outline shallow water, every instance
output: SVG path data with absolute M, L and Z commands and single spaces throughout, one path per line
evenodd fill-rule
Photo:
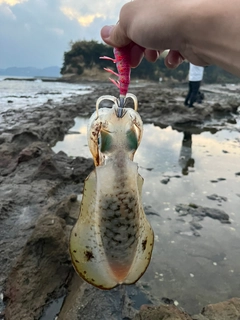
M 139 282 L 143 284 L 158 303 L 164 297 L 172 299 L 187 311 L 192 314 L 200 312 L 201 308 L 207 304 L 222 301 L 240 294 L 239 278 L 240 274 L 240 216 L 239 212 L 240 200 L 240 175 L 235 174 L 240 172 L 240 135 L 234 128 L 239 127 L 239 122 L 229 130 L 224 129 L 214 134 L 203 132 L 198 135 L 179 132 L 170 128 L 162 129 L 149 124 L 144 126 L 144 132 L 141 144 L 136 154 L 135 159 L 139 166 L 139 172 L 144 177 L 143 196 L 143 204 L 152 214 L 147 216 L 155 232 L 155 243 L 151 262 L 148 269 Z M 199 222 L 203 228 L 194 232 L 189 223 L 192 219 L 191 215 L 180 217 L 174 206 L 181 203 L 186 204 L 193 203 L 201 206 L 222 209 L 230 216 L 231 224 L 223 224 L 218 220 L 206 218 Z M 88 119 L 77 118 L 71 134 L 66 135 L 64 141 L 58 143 L 53 149 L 56 153 L 61 150 L 74 157 L 79 156 L 90 157 L 90 153 L 87 145 L 86 134 Z M 215 194 L 228 199 L 211 200 L 206 197 Z
M 55 319 L 57 320 L 57 316 L 56 316 L 59 312 L 63 303 L 65 296 L 62 296 L 61 298 L 54 300 L 50 303 L 49 304 L 45 309 L 45 310 L 39 320 L 46 320 Z
M 75 95 L 90 93 L 91 87 L 86 85 L 66 83 L 62 82 L 44 82 L 39 79 L 34 81 L 16 80 L 4 80 L 4 76 L 0 76 L 0 104 L 1 108 L 0 112 L 8 111 L 6 110 L 11 109 L 15 109 L 35 107 L 41 106 L 49 100 L 55 101 L 53 103 L 61 102 L 63 98 L 68 98 Z

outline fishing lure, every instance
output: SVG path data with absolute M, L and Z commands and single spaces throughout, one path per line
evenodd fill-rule
M 121 107 L 120 100 L 113 96 L 101 96 L 96 103 L 96 110 L 89 120 L 87 134 L 88 144 L 94 160 L 95 168 L 86 179 L 84 185 L 83 197 L 80 209 L 80 215 L 71 233 L 70 240 L 70 251 L 72 262 L 76 271 L 84 280 L 101 289 L 111 289 L 120 284 L 133 284 L 141 277 L 147 268 L 151 259 L 154 240 L 153 231 L 145 215 L 141 199 L 143 179 L 138 172 L 138 165 L 133 161 L 134 155 L 141 141 L 143 129 L 142 121 L 137 111 L 137 99 L 134 95 L 127 92 L 125 86 L 124 99 L 132 98 L 134 102 L 134 109 Z M 112 108 L 99 108 L 101 101 L 106 99 L 113 102 Z M 118 85 L 121 87 L 121 77 Z M 121 108 L 121 116 L 118 115 Z
M 119 78 L 117 81 L 111 78 L 110 79 L 119 89 L 120 96 L 119 97 L 119 105 L 120 109 L 118 110 L 119 114 L 120 117 L 122 113 L 122 108 L 124 108 L 125 101 L 128 90 L 128 89 L 130 82 L 130 76 L 131 72 L 130 61 L 129 49 L 128 47 L 125 47 L 121 48 L 114 48 L 113 50 L 115 58 L 112 58 L 105 56 L 99 58 L 102 59 L 110 60 L 115 63 L 118 71 L 118 73 L 117 73 L 112 70 L 108 68 L 104 68 L 106 71 L 118 77 Z

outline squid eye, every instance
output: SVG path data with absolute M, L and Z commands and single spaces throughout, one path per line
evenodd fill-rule
M 131 129 L 126 132 L 127 139 L 127 143 L 129 150 L 137 150 L 138 146 L 138 142 L 137 138 L 136 133 L 133 129 Z
M 104 131 L 101 131 L 101 137 L 99 138 L 100 142 L 100 145 L 99 146 L 102 153 L 106 152 L 111 151 L 112 145 L 112 136 L 108 133 Z

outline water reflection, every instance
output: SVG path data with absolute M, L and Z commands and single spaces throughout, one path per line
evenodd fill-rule
M 144 177 L 143 194 L 143 204 L 158 215 L 147 215 L 155 232 L 155 243 L 152 260 L 147 271 L 139 282 L 144 284 L 159 304 L 163 296 L 175 300 L 190 313 L 198 313 L 204 305 L 225 300 L 231 297 L 239 295 L 240 259 L 240 226 L 239 203 L 240 178 L 236 173 L 240 171 L 239 163 L 240 153 L 239 132 L 232 130 L 225 130 L 209 132 L 193 131 L 186 127 L 181 133 L 169 127 L 164 129 L 149 124 L 144 126 L 143 138 L 139 148 L 136 153 L 135 160 L 139 165 L 139 172 Z M 229 215 L 231 224 L 224 224 L 205 216 L 201 222 L 201 229 L 197 238 L 192 231 L 191 226 L 192 216 L 181 216 L 175 209 L 177 204 L 191 204 L 189 203 L 205 207 L 219 208 Z M 78 118 L 72 131 L 80 130 L 81 134 L 71 134 L 66 136 L 63 142 L 58 143 L 54 148 L 56 152 L 62 150 L 72 156 L 90 156 L 86 138 L 87 119 Z M 219 195 L 215 199 L 225 197 L 226 201 L 213 200 L 212 194 Z M 169 181 L 166 185 L 161 183 L 164 177 L 168 177 Z
M 87 127 L 89 119 L 87 118 L 76 118 L 75 120 L 75 124 L 69 131 L 67 135 L 65 135 L 64 140 L 57 143 L 53 149 L 56 153 L 60 151 L 63 151 L 72 157 L 76 157 L 79 156 L 87 158 L 91 158 L 91 154 L 89 148 L 88 149 L 87 136 L 86 138 L 87 132 Z
M 186 131 L 187 132 L 183 132 L 183 137 L 182 144 L 180 152 L 179 160 L 179 164 L 182 169 L 182 174 L 184 175 L 188 175 L 188 168 L 191 167 L 193 168 L 194 166 L 194 160 L 192 157 L 192 135 L 191 133 Z

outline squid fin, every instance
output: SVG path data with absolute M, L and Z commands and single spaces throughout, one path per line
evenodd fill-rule
M 97 227 L 98 225 L 97 216 L 95 215 L 96 195 L 96 174 L 95 170 L 85 180 L 83 197 L 80 210 L 80 216 L 71 233 L 70 240 L 70 252 L 73 264 L 76 271 L 84 280 L 97 287 L 103 289 L 110 289 L 114 287 L 118 284 L 116 281 L 114 276 L 111 276 L 112 273 L 108 265 L 103 247 L 101 242 L 101 238 Z

